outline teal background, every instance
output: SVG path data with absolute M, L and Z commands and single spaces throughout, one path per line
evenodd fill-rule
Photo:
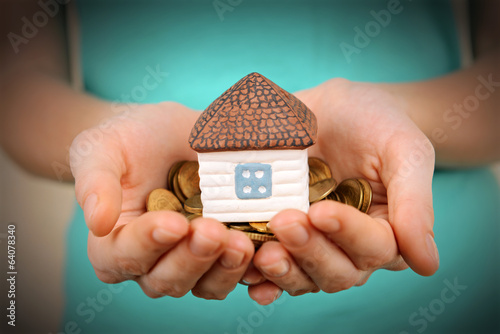
M 211 1 L 193 1 L 132 2 L 114 1 L 79 1 L 82 36 L 82 56 L 85 86 L 89 92 L 111 101 L 145 103 L 172 100 L 201 110 L 243 76 L 254 71 L 260 72 L 290 92 L 311 87 L 333 77 L 364 81 L 397 81 L 420 80 L 445 74 L 459 67 L 458 47 L 454 21 L 447 1 L 402 1 L 403 11 L 391 17 L 391 22 L 348 62 L 338 45 L 343 42 L 354 45 L 355 26 L 362 28 L 373 19 L 369 11 L 386 9 L 387 1 L 244 1 L 219 17 Z M 68 232 L 68 250 L 66 264 L 66 310 L 62 327 L 73 321 L 83 333 L 395 333 L 491 333 L 499 331 L 500 298 L 499 279 L 500 192 L 493 176 L 485 169 L 454 171 L 436 171 L 433 183 L 436 241 L 440 250 L 441 266 L 436 275 L 425 279 L 408 270 L 400 272 L 376 271 L 365 285 L 332 295 L 321 293 L 295 297 L 284 295 L 273 305 L 262 308 L 249 299 L 245 286 L 240 286 L 223 301 L 207 301 L 193 297 L 148 299 L 134 281 L 108 286 L 97 279 L 86 255 L 87 229 L 79 207 Z M 157 67 L 167 74 L 154 90 L 144 89 L 143 80 L 149 70 Z M 444 289 L 455 281 L 464 288 L 452 303 L 443 303 L 441 295 Z M 434 306 L 434 314 L 426 320 L 419 311 Z

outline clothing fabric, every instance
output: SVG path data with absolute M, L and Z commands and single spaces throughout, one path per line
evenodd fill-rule
M 87 0 L 78 3 L 84 83 L 87 91 L 106 100 L 135 103 L 152 103 L 170 100 L 201 110 L 239 79 L 251 72 L 259 72 L 290 92 L 315 86 L 330 78 L 341 77 L 356 81 L 389 82 L 420 80 L 436 77 L 457 69 L 460 63 L 455 24 L 448 1 L 310 1 L 303 0 L 253 1 L 152 1 L 132 2 Z M 374 273 L 365 285 L 335 294 L 318 293 L 297 297 L 283 296 L 270 306 L 259 306 L 249 298 L 245 286 L 239 286 L 223 301 L 207 301 L 188 295 L 178 299 L 167 297 L 153 300 L 145 296 L 134 281 L 108 286 L 97 279 L 86 255 L 87 232 L 82 211 L 78 207 L 68 232 L 66 271 L 66 305 L 62 331 L 69 324 L 83 333 L 424 333 L 487 333 L 497 329 L 500 306 L 499 274 L 499 211 L 500 193 L 494 177 L 485 169 L 455 171 L 436 171 L 433 183 L 436 242 L 440 250 L 441 267 L 433 277 L 421 277 L 409 270 L 394 272 L 380 270 Z

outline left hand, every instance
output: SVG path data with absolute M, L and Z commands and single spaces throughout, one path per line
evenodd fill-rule
M 295 94 L 316 114 L 319 126 L 317 143 L 309 149 L 309 156 L 319 157 L 328 163 L 337 182 L 352 177 L 363 177 L 369 181 L 373 189 L 373 199 L 371 209 L 365 214 L 352 207 L 332 201 L 323 201 L 312 205 L 307 214 L 294 210 L 286 210 L 276 215 L 270 222 L 270 227 L 281 242 L 266 242 L 255 255 L 253 262 L 243 279 L 249 285 L 249 295 L 260 304 L 270 304 L 285 290 L 292 296 L 321 290 L 331 293 L 364 284 L 376 269 L 402 270 L 409 266 L 417 273 L 425 276 L 434 274 L 439 265 L 438 253 L 433 238 L 432 178 L 434 166 L 434 151 L 429 141 L 406 114 L 404 101 L 372 84 L 350 82 L 342 79 L 333 79 L 312 89 Z

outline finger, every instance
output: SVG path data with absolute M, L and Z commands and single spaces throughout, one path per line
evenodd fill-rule
M 91 144 L 87 139 L 86 132 L 82 132 L 73 142 L 70 152 L 71 169 L 75 180 L 75 188 L 76 198 L 83 210 L 86 222 L 89 229 L 97 236 L 103 236 L 107 234 L 112 230 L 118 219 L 121 211 L 122 195 L 120 180 L 123 173 L 121 166 L 109 153 L 104 153 L 100 147 Z M 80 143 L 89 145 L 90 153 L 84 159 L 72 152 L 77 152 Z M 112 149 L 108 152 L 118 151 Z
M 137 281 L 145 293 L 152 298 L 156 298 L 166 295 L 174 297 L 179 297 L 183 296 L 193 288 L 200 279 L 214 264 L 222 253 L 227 243 L 229 231 L 219 222 L 212 219 L 199 218 L 192 221 L 189 236 L 183 240 L 174 248 L 162 257 L 149 273 L 138 278 Z
M 240 284 L 247 285 L 254 285 L 262 283 L 266 280 L 262 274 L 255 266 L 252 261 L 247 268 L 241 280 L 240 279 Z
M 264 282 L 256 285 L 249 286 L 248 291 L 250 298 L 257 302 L 258 304 L 263 305 L 268 305 L 272 303 L 279 298 L 282 294 L 283 290 L 273 283 L 269 281 Z
M 310 292 L 317 291 L 318 288 L 308 275 L 302 270 L 284 247 L 279 242 L 266 242 L 261 247 L 256 254 L 253 261 L 255 266 L 260 270 L 266 279 L 272 282 L 293 296 L 299 295 Z
M 105 237 L 89 236 L 88 251 L 89 258 L 99 278 L 108 283 L 115 283 L 148 273 L 162 255 L 167 252 L 188 234 L 189 228 L 187 220 L 178 213 L 166 211 L 147 212 L 129 223 L 116 228 L 112 233 Z
M 227 245 L 219 259 L 205 275 L 200 279 L 192 290 L 193 295 L 201 298 L 223 300 L 235 288 L 238 282 L 242 277 L 252 258 L 254 253 L 254 246 L 250 239 L 240 231 L 229 231 Z
M 285 210 L 275 216 L 270 222 L 271 229 L 283 245 L 299 265 L 319 288 L 324 291 L 330 293 L 336 292 L 350 288 L 358 282 L 362 274 L 344 252 L 337 246 L 329 240 L 319 231 L 310 224 L 308 217 L 305 213 L 297 210 Z
M 401 254 L 410 267 L 420 275 L 429 276 L 436 272 L 439 266 L 439 257 L 434 238 L 433 228 L 434 216 L 432 200 L 432 181 L 434 166 L 434 151 L 430 142 L 426 139 L 408 141 L 404 139 L 392 141 L 398 143 L 397 147 L 393 148 L 389 146 L 387 156 L 384 160 L 389 162 L 382 167 L 382 179 L 387 189 L 389 212 L 389 220 L 394 230 Z
M 321 201 L 311 206 L 308 214 L 312 225 L 334 243 L 343 250 L 358 269 L 365 271 L 377 269 L 395 261 L 398 257 L 398 251 L 391 226 L 385 221 L 381 219 L 371 217 L 350 206 L 341 204 L 333 201 Z

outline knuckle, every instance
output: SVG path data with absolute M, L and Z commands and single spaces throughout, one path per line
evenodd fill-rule
M 358 282 L 356 282 L 355 286 L 360 287 L 358 286 L 363 286 L 368 280 L 371 274 L 367 274 L 366 276 L 361 278 Z
M 164 296 L 155 292 L 152 292 L 146 289 L 143 289 L 143 291 L 147 297 L 151 298 L 152 299 L 157 299 L 162 297 Z
M 336 275 L 338 276 L 332 278 L 322 285 L 320 286 L 323 291 L 327 293 L 334 293 L 342 291 L 347 290 L 356 284 L 358 280 L 356 278 L 354 275 Z
M 311 293 L 315 291 L 314 289 L 298 289 L 300 290 L 287 291 L 290 296 L 298 296 L 303 295 L 307 293 Z
M 196 297 L 209 300 L 225 300 L 228 294 L 229 293 L 220 291 L 221 292 L 213 292 L 203 291 L 199 289 L 192 289 L 192 294 Z
M 383 267 L 386 263 L 388 263 L 390 259 L 386 256 L 379 257 L 377 256 L 368 256 L 359 261 L 356 265 L 359 270 L 366 271 L 375 269 Z
M 126 279 L 122 279 L 108 272 L 104 272 L 99 270 L 95 270 L 95 273 L 98 279 L 102 282 L 108 284 L 114 284 L 119 283 L 124 281 Z
M 148 271 L 144 264 L 139 261 L 135 259 L 120 257 L 119 256 L 116 260 L 117 267 L 119 268 L 119 271 L 125 274 L 135 276 L 140 276 L 146 274 Z
M 158 279 L 148 283 L 148 290 L 151 291 L 159 297 L 162 296 L 169 296 L 175 298 L 179 298 L 185 296 L 188 291 L 179 286 L 178 285 L 160 281 Z

